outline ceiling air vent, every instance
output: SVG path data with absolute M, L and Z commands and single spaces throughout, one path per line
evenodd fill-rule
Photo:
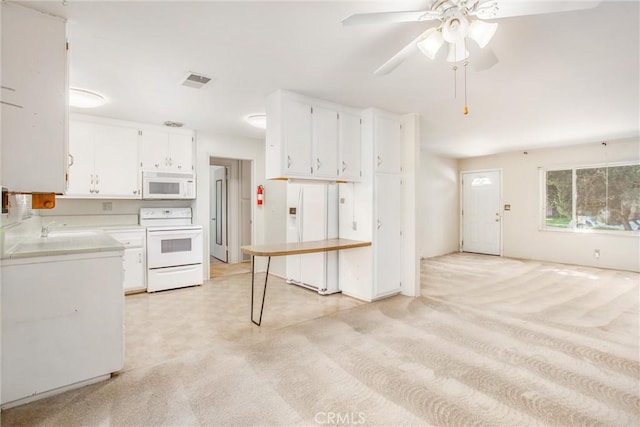
M 191 72 L 186 75 L 186 77 L 182 80 L 181 84 L 184 86 L 200 89 L 209 83 L 212 79 L 208 77 Z
M 165 121 L 164 124 L 165 126 L 177 128 L 182 127 L 184 124 L 180 122 L 170 121 Z

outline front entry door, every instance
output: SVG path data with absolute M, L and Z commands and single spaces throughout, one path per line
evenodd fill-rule
M 211 235 L 211 252 L 214 257 L 224 262 L 228 262 L 227 253 L 227 176 L 226 167 L 218 166 L 212 166 L 211 181 L 212 188 L 211 209 L 212 216 L 210 225 Z
M 463 238 L 461 251 L 494 255 L 501 255 L 501 171 L 489 171 L 487 172 L 466 172 L 462 174 L 462 234 Z

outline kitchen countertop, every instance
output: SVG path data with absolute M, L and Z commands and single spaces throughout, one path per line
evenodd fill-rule
M 2 254 L 2 259 L 12 259 L 85 253 L 112 251 L 122 251 L 125 247 L 106 232 L 94 229 L 92 230 L 56 230 L 50 231 L 48 237 L 32 236 L 26 237 L 17 242 L 14 246 L 5 250 Z

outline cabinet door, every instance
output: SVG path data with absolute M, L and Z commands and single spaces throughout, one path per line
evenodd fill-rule
M 145 252 L 144 248 L 129 248 L 124 251 L 123 262 L 124 275 L 123 284 L 123 289 L 125 292 L 135 290 L 146 289 L 145 272 L 146 268 L 145 261 Z
M 143 170 L 166 170 L 169 168 L 168 163 L 168 133 L 166 132 L 151 130 L 144 130 L 141 137 L 140 144 L 141 161 Z
M 172 170 L 182 172 L 193 172 L 193 138 L 191 135 L 179 134 L 173 134 L 169 133 L 169 168 Z
M 99 197 L 140 198 L 140 193 L 138 159 L 138 130 L 133 128 L 95 124 L 95 190 Z
M 339 116 L 339 177 L 344 180 L 359 180 L 361 176 L 361 120 L 359 115 L 342 112 Z
M 401 179 L 399 175 L 381 174 L 376 174 L 375 180 L 374 209 L 374 295 L 378 297 L 400 291 L 400 279 L 402 271 L 402 245 L 401 226 L 402 216 Z
M 311 113 L 311 107 L 307 104 L 302 103 L 294 100 L 286 100 L 283 105 L 284 125 L 283 133 L 284 137 L 283 168 L 286 175 L 309 177 L 311 176 L 312 140 L 311 135 L 312 124 Z
M 394 173 L 401 173 L 401 125 L 399 121 L 378 114 L 374 119 L 375 156 L 374 163 L 376 166 L 375 172 Z
M 2 104 L 1 149 L 0 182 L 12 191 L 65 193 L 68 161 L 67 124 L 67 59 L 65 22 L 61 19 L 9 2 L 2 2 L 0 28 L 2 75 L 2 101 L 17 105 Z
M 93 196 L 95 191 L 94 176 L 94 126 L 92 123 L 77 121 L 69 121 L 69 153 L 72 160 L 69 170 L 69 182 L 66 194 L 72 196 Z
M 337 178 L 338 174 L 338 158 L 337 154 L 338 148 L 338 115 L 336 111 L 324 108 L 314 106 L 312 114 L 312 128 L 314 155 L 312 164 L 314 176 L 322 177 Z

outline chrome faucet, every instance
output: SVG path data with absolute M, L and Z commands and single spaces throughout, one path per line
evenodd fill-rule
M 44 238 L 48 237 L 49 231 L 49 226 L 56 223 L 56 221 L 53 221 L 41 226 L 41 237 Z

